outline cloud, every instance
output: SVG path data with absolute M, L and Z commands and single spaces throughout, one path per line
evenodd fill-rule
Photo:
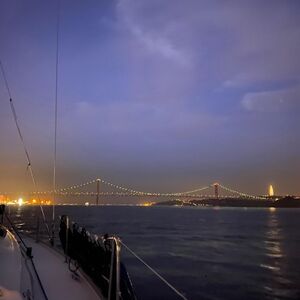
M 299 6 L 296 2 L 268 1 L 263 2 L 259 1 L 244 2 L 228 1 L 221 3 L 213 1 L 195 1 L 191 0 L 185 2 L 173 0 L 159 1 L 142 1 L 120 0 L 117 6 L 119 22 L 143 45 L 145 49 L 154 55 L 156 54 L 182 66 L 188 66 L 196 72 L 202 86 L 220 85 L 224 88 L 250 87 L 254 84 L 261 84 L 266 82 L 299 80 L 300 63 L 298 56 L 300 49 L 299 39 L 300 35 Z M 139 52 L 138 46 L 134 51 Z
M 300 108 L 300 87 L 296 87 L 298 88 L 284 89 L 285 90 L 268 91 L 253 93 L 247 93 L 243 98 L 241 102 L 243 108 L 248 111 L 267 112 L 283 112 L 299 110 Z
M 75 110 L 76 120 L 78 121 L 76 126 L 81 127 L 83 123 L 91 129 L 91 135 L 102 135 L 106 132 L 115 136 L 124 136 L 125 133 L 127 139 L 134 139 L 141 136 L 151 138 L 149 139 L 160 141 L 164 140 L 166 142 L 170 141 L 187 140 L 191 138 L 198 137 L 200 133 L 204 135 L 210 130 L 221 126 L 226 122 L 226 118 L 222 117 L 218 118 L 212 115 L 193 112 L 179 105 L 171 107 L 168 105 L 158 107 L 154 104 L 144 103 L 132 103 L 129 105 L 126 103 L 110 103 L 102 104 L 90 103 L 85 101 L 81 101 L 76 103 Z M 74 132 L 74 121 L 68 118 L 70 133 Z
M 161 4 L 153 2 L 152 6 L 152 12 L 147 10 L 149 3 L 142 1 L 138 3 L 130 0 L 124 0 L 119 2 L 117 9 L 119 18 L 118 20 L 123 28 L 125 27 L 144 48 L 150 53 L 157 54 L 166 59 L 183 67 L 189 67 L 191 64 L 190 58 L 188 53 L 184 47 L 178 43 L 170 36 L 169 32 L 171 27 L 174 27 L 175 22 L 167 17 L 161 28 L 156 28 L 157 24 L 153 23 L 149 24 L 149 16 L 155 20 L 161 16 L 161 12 L 158 10 Z
M 158 36 L 156 37 L 152 37 L 148 34 L 143 32 L 141 29 L 136 26 L 131 26 L 131 30 L 132 32 L 137 38 L 140 42 L 144 44 L 149 51 L 158 53 L 162 55 L 162 56 L 175 62 L 183 66 L 189 66 L 190 64 L 187 54 L 186 54 L 175 47 L 170 41 L 163 37 Z

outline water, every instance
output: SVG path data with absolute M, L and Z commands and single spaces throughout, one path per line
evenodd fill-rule
M 300 299 L 300 209 L 282 209 L 272 210 L 268 209 L 173 207 L 141 207 L 123 206 L 83 207 L 61 206 L 56 209 L 57 215 L 66 214 L 93 233 L 107 233 L 119 235 L 124 242 L 156 270 L 190 299 Z M 162 283 L 124 249 L 121 254 L 131 276 L 137 294 L 140 299 L 179 299 L 171 290 Z M 35 223 L 36 208 L 30 207 L 22 207 L 16 211 L 15 217 L 24 229 L 21 219 L 26 219 L 26 225 Z M 46 208 L 46 213 L 50 215 L 50 208 Z

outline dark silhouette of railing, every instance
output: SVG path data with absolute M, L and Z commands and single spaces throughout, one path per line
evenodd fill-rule
M 93 236 L 84 228 L 80 227 L 75 223 L 70 223 L 68 216 L 63 215 L 61 218 L 59 235 L 64 252 L 71 271 L 77 276 L 77 271 L 79 267 L 90 277 L 99 288 L 104 297 L 108 299 L 120 299 L 129 300 L 136 299 L 130 279 L 125 267 L 120 260 L 120 243 L 117 237 L 105 235 L 102 237 Z

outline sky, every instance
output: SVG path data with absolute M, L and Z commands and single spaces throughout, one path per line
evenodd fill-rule
M 179 192 L 207 185 L 216 181 L 235 189 L 254 194 L 264 194 L 272 183 L 277 194 L 299 194 L 300 144 L 299 124 L 300 102 L 300 2 L 296 0 L 237 1 L 167 0 L 60 0 L 58 98 L 57 185 L 63 187 L 100 177 L 106 180 L 142 191 Z M 0 58 L 4 66 L 21 127 L 31 158 L 39 189 L 52 189 L 53 154 L 57 1 L 0 0 Z M 13 120 L 3 78 L 0 79 L 0 191 L 33 191 L 26 165 L 26 160 Z

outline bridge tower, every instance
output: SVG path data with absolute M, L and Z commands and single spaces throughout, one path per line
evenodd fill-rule
M 219 198 L 219 183 L 215 183 L 213 184 L 214 190 L 214 192 L 215 198 Z
M 99 205 L 99 201 L 100 187 L 100 179 L 97 179 L 96 182 L 97 193 L 96 198 L 96 205 L 98 206 Z

